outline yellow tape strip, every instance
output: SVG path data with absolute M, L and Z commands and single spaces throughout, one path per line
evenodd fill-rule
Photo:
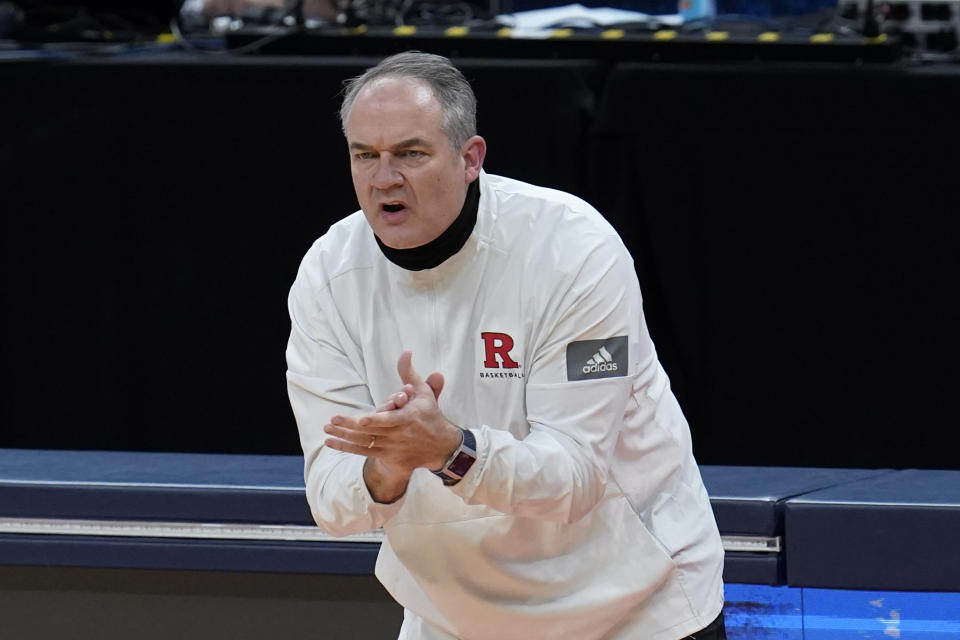
M 723 31 L 710 31 L 706 33 L 706 39 L 709 41 L 721 41 L 729 39 L 729 32 Z
M 674 39 L 677 35 L 677 31 L 673 30 L 657 30 L 653 35 L 654 40 L 669 40 Z
M 446 29 L 444 34 L 448 37 L 463 37 L 469 33 L 469 28 L 464 26 L 454 26 Z
M 393 29 L 394 34 L 398 36 L 409 36 L 414 35 L 417 31 L 417 27 L 413 25 L 403 25 L 397 27 Z
M 601 39 L 619 39 L 623 38 L 625 34 L 624 30 L 620 29 L 611 29 L 601 32 Z
M 780 34 L 776 32 L 764 32 L 758 35 L 757 40 L 761 42 L 774 42 L 780 40 Z
M 819 44 L 832 42 L 834 39 L 834 34 L 826 33 L 818 33 L 820 34 L 815 34 L 810 37 L 810 42 Z

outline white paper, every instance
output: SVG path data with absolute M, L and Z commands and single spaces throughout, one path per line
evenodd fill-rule
M 648 22 L 654 22 L 669 26 L 679 26 L 683 21 L 679 14 L 659 15 L 654 16 L 645 13 L 614 8 L 589 8 L 577 3 L 564 6 L 533 10 L 497 16 L 498 23 L 524 33 L 529 33 L 560 28 L 580 28 L 611 27 L 620 24 Z

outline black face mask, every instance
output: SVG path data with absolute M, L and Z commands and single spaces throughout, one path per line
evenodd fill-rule
M 379 238 L 375 236 L 378 245 L 386 258 L 395 264 L 407 270 L 416 271 L 433 268 L 438 266 L 461 249 L 471 234 L 476 224 L 480 196 L 479 177 L 469 185 L 464 204 L 459 215 L 440 236 L 421 246 L 408 249 L 394 249 L 383 244 Z

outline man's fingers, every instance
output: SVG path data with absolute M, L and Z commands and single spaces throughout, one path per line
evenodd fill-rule
M 402 391 L 394 394 L 394 404 L 397 409 L 399 409 L 406 405 L 412 395 L 412 390 L 410 394 L 406 393 L 408 392 Z
M 444 385 L 444 375 L 438 372 L 429 374 L 425 382 L 432 390 L 436 399 L 439 399 L 439 397 Z
M 394 394 L 376 409 L 377 412 L 384 412 L 399 409 L 406 405 L 412 395 L 412 387 L 409 393 L 406 391 L 401 391 Z
M 345 442 L 360 447 L 368 447 L 375 438 L 379 444 L 388 441 L 392 431 L 388 428 L 379 428 L 372 425 L 368 425 L 363 428 L 349 428 L 330 424 L 324 425 L 324 432 L 328 437 L 326 443 L 329 444 L 331 440 L 338 442 Z M 340 448 L 333 445 L 336 448 Z
M 379 435 L 382 429 L 391 429 L 403 424 L 405 419 L 404 415 L 391 411 L 386 411 L 351 417 L 338 415 L 332 417 L 329 424 L 323 429 L 328 433 L 332 433 L 331 428 L 342 429 L 346 432 L 361 432 L 366 434 Z
M 404 423 L 409 418 L 403 414 L 389 411 L 370 414 L 366 416 L 353 427 L 354 430 L 375 434 L 380 430 L 385 429 L 392 429 Z
M 362 443 L 358 444 L 351 441 L 335 438 L 329 438 L 325 439 L 324 444 L 329 448 L 344 452 L 362 456 L 375 456 L 382 455 L 383 451 L 381 444 L 381 439 L 371 436 Z
M 337 415 L 332 417 L 329 424 L 325 425 L 324 430 L 328 433 L 332 433 L 331 429 L 337 429 L 341 430 L 345 433 L 356 432 L 361 432 L 367 434 L 377 434 L 379 429 L 385 427 L 392 427 L 398 422 L 396 417 L 388 417 L 396 415 L 388 412 L 374 413 L 353 417 Z

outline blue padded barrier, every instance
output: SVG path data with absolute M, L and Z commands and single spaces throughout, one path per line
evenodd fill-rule
M 701 466 L 701 472 L 720 531 L 723 535 L 784 536 L 783 509 L 787 499 L 807 492 L 856 480 L 886 474 L 888 470 L 713 466 Z M 779 554 L 728 551 L 725 556 L 724 580 L 729 583 L 772 585 L 784 584 L 786 579 L 785 554 L 782 550 Z
M 780 585 L 785 583 L 785 555 L 782 551 L 778 553 L 759 553 L 736 551 L 725 551 L 723 577 L 725 583 L 736 583 L 766 585 Z
M 795 467 L 746 467 L 705 465 L 700 468 L 720 530 L 726 534 L 738 533 L 770 536 L 783 535 L 783 509 L 786 499 L 813 491 L 846 483 L 856 480 L 891 473 L 888 470 L 838 469 Z
M 280 524 L 314 524 L 304 496 L 303 463 L 300 456 L 76 451 L 0 449 L 0 517 L 47 518 L 94 518 L 167 521 L 224 522 Z
M 100 536 L 62 536 L 5 534 L 0 537 L 0 566 L 68 567 L 208 571 L 237 571 L 259 573 L 348 575 L 372 575 L 380 545 L 360 542 L 316 542 L 215 540 L 139 538 L 124 538 Z
M 960 592 L 960 471 L 905 470 L 826 489 L 788 500 L 785 515 L 788 584 L 795 586 L 853 589 L 948 591 Z

